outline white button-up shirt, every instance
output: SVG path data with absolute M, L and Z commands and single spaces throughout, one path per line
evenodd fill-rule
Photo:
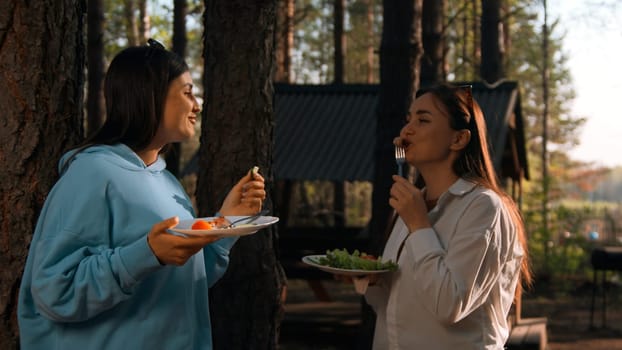
M 378 283 L 368 288 L 365 297 L 377 314 L 374 342 L 374 350 L 452 349 L 502 349 L 509 333 L 507 319 L 514 297 L 524 252 L 518 239 L 515 226 L 501 199 L 495 192 L 459 178 L 439 199 L 437 206 L 428 213 L 432 227 L 410 233 L 402 220 L 398 218 L 383 252 L 383 260 L 396 260 L 400 268 L 395 272 L 384 275 Z M 397 253 L 403 242 L 404 246 L 398 260 Z

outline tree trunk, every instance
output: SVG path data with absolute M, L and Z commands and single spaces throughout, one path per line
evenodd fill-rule
M 481 59 L 481 30 L 478 30 L 481 22 L 481 16 L 478 11 L 479 7 L 478 4 L 478 0 L 473 0 L 471 4 L 472 16 L 471 24 L 472 26 L 471 32 L 472 38 L 472 50 L 471 59 L 473 72 L 472 76 L 472 80 L 476 80 L 479 75 L 480 77 L 480 68 L 482 64 Z
M 205 100 L 202 119 L 201 144 L 199 150 L 199 173 L 197 187 L 197 202 L 200 215 L 211 215 L 218 209 L 226 193 L 236 181 L 255 165 L 259 166 L 261 174 L 266 178 L 268 197 L 264 207 L 272 209 L 273 106 L 272 70 L 274 66 L 274 34 L 276 23 L 276 0 L 230 0 L 226 1 L 205 1 Z M 211 289 L 210 302 L 215 349 L 275 349 L 278 345 L 278 330 L 283 313 L 281 296 L 286 282 L 283 270 L 277 259 L 278 241 L 276 225 L 255 234 L 240 238 L 231 251 L 229 268 L 224 277 Z
M 276 61 L 275 82 L 292 83 L 291 64 L 292 51 L 294 42 L 294 24 L 295 0 L 278 0 L 276 47 Z
M 151 27 L 150 17 L 148 11 L 147 4 L 147 0 L 139 0 L 138 3 L 140 20 L 139 25 L 139 31 L 141 40 L 141 44 L 146 44 L 147 40 L 151 37 L 150 33 Z
M 128 42 L 128 46 L 135 46 L 139 44 L 138 36 L 139 37 L 138 31 L 138 27 L 136 21 L 136 17 L 134 12 L 135 8 L 135 4 L 134 0 L 124 0 L 124 12 L 126 28 L 126 34 Z
M 345 0 L 334 0 L 334 10 L 333 14 L 334 18 L 333 36 L 334 44 L 334 83 L 339 84 L 344 83 L 344 65 L 346 46 L 346 39 L 344 31 L 344 24 Z
M 374 37 L 374 29 L 373 27 L 375 18 L 374 11 L 374 0 L 366 0 L 367 12 L 367 44 L 366 67 L 367 65 L 366 74 L 366 82 L 373 85 L 374 81 L 375 44 Z
M 506 72 L 510 70 L 509 66 L 509 57 L 513 54 L 511 53 L 512 47 L 512 36 L 510 33 L 510 25 L 508 15 L 510 11 L 510 7 L 507 2 L 503 2 L 501 6 L 501 29 L 503 37 L 502 39 L 503 43 L 505 57 L 507 57 L 508 59 L 505 59 L 503 63 L 503 72 Z
M 19 286 L 28 248 L 40 210 L 47 194 L 57 177 L 57 162 L 62 153 L 82 138 L 82 114 L 84 51 L 82 18 L 86 14 L 85 2 L 69 0 L 5 1 L 0 6 L 0 28 L 4 28 L 0 33 L 0 66 L 2 70 L 0 77 L 0 105 L 3 111 L 0 115 L 0 190 L 0 288 L 0 349 L 18 349 L 17 300 Z
M 103 91 L 104 67 L 104 25 L 105 21 L 103 0 L 88 0 L 87 29 L 88 84 L 87 109 L 87 134 L 91 135 L 103 125 L 105 118 L 105 103 Z
M 186 29 L 187 0 L 174 0 L 173 18 L 173 28 L 172 51 L 182 57 L 185 57 L 187 44 Z M 170 148 L 166 155 L 167 168 L 174 176 L 179 176 L 180 168 L 181 148 L 180 143 L 176 142 L 177 143 L 172 143 Z
M 400 130 L 403 125 L 419 83 L 419 66 L 422 53 L 421 26 L 422 0 L 415 0 L 400 2 L 384 0 L 384 17 L 382 40 L 380 51 L 381 76 L 377 122 L 376 160 L 373 199 L 373 210 L 371 226 L 374 237 L 374 246 L 377 253 L 384 244 L 382 235 L 386 227 L 390 211 L 388 204 L 389 192 L 392 183 L 391 176 L 397 172 L 394 156 L 393 138 L 398 136 Z
M 482 79 L 489 83 L 494 83 L 504 77 L 503 64 L 504 49 L 503 44 L 502 24 L 500 16 L 501 12 L 501 0 L 482 0 L 481 35 L 481 59 L 480 74 Z
M 345 10 L 345 0 L 333 0 L 334 7 L 333 16 L 334 24 L 333 28 L 334 54 L 334 77 L 333 84 L 344 84 L 345 68 L 346 37 L 344 32 Z M 333 181 L 334 192 L 333 211 L 334 227 L 343 227 L 345 224 L 345 197 L 344 182 Z
M 381 253 L 385 240 L 385 233 L 392 210 L 388 204 L 390 188 L 393 182 L 390 175 L 396 174 L 393 140 L 399 133 L 408 112 L 419 83 L 419 66 L 422 53 L 421 24 L 422 8 L 422 0 L 399 1 L 385 0 L 383 4 L 384 11 L 382 40 L 380 50 L 380 78 L 379 104 L 377 108 L 377 116 L 374 184 L 372 198 L 373 207 L 370 225 L 371 243 L 370 251 L 377 255 Z M 363 323 L 360 341 L 364 343 L 358 348 L 366 348 L 371 346 L 370 334 L 373 334 L 373 313 L 364 305 Z
M 542 26 L 542 99 L 543 103 L 542 118 L 542 149 L 541 153 L 542 179 L 542 225 L 544 249 L 544 275 L 550 275 L 550 266 L 549 262 L 550 254 L 550 248 L 548 244 L 551 238 L 551 233 L 549 230 L 549 203 L 550 197 L 549 158 L 548 146 L 549 138 L 549 111 L 550 107 L 549 84 L 550 77 L 549 64 L 550 57 L 549 54 L 549 40 L 548 11 L 547 0 L 543 1 L 544 22 Z
M 421 86 L 429 86 L 446 80 L 443 74 L 444 58 L 444 24 L 446 0 L 423 0 L 422 30 L 423 54 L 421 61 Z

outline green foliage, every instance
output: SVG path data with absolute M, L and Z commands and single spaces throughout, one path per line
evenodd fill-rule
M 591 252 L 595 246 L 621 244 L 616 239 L 619 230 L 615 222 L 620 222 L 622 215 L 621 205 L 608 202 L 591 202 L 574 200 L 561 202 L 550 210 L 550 230 L 552 234 L 544 235 L 539 215 L 526 220 L 529 236 L 529 251 L 532 264 L 537 280 L 544 278 L 548 280 L 548 289 L 556 293 L 566 293 L 571 292 L 581 284 L 590 280 L 592 272 L 590 261 Z M 592 231 L 598 232 L 599 236 L 595 241 L 589 236 Z M 530 210 L 526 210 L 524 213 L 527 218 L 534 213 Z
M 294 50 L 292 64 L 295 83 L 302 83 L 325 84 L 330 83 L 334 80 L 333 2 L 326 0 L 296 0 L 296 8 L 294 42 Z M 382 27 L 382 6 L 380 0 L 349 0 L 347 4 L 345 17 L 344 34 L 346 36 L 345 81 L 351 83 L 367 82 L 367 51 L 370 46 L 376 52 L 379 46 Z M 372 78 L 375 83 L 379 81 L 379 66 L 377 55 L 374 55 Z M 368 4 L 370 2 L 374 16 L 370 30 L 367 19 Z
M 346 203 L 345 207 L 346 215 L 345 222 L 346 226 L 359 227 L 365 227 L 368 223 L 371 217 L 372 209 L 371 202 L 373 187 L 371 183 L 363 181 L 358 181 L 356 182 L 347 182 L 345 185 Z
M 187 0 L 186 30 L 187 44 L 186 60 L 189 66 L 195 83 L 198 87 L 199 92 L 203 92 L 201 86 L 203 66 L 202 55 L 202 41 L 203 28 L 201 16 L 203 12 L 203 1 L 197 0 Z M 110 61 L 113 56 L 129 44 L 127 26 L 129 21 L 125 12 L 125 0 L 104 0 L 105 25 L 104 42 L 106 62 Z M 173 11 L 172 2 L 159 0 L 157 1 L 147 1 L 147 9 L 150 25 L 150 37 L 160 41 L 167 48 L 172 49 L 173 23 Z M 138 11 L 136 8 L 133 15 L 135 21 L 140 20 Z
M 622 201 L 622 167 L 617 167 L 619 168 L 612 169 L 596 187 L 592 193 L 588 193 L 584 199 L 588 200 L 601 201 L 606 201 L 620 204 L 619 203 Z
M 294 40 L 295 49 L 292 59 L 293 74 L 294 78 L 297 83 L 317 83 L 322 84 L 331 82 L 333 77 L 333 67 L 332 63 L 333 51 L 333 41 L 332 32 L 333 28 L 332 17 L 332 7 L 331 2 L 324 0 L 295 0 L 296 13 Z
M 345 81 L 349 83 L 367 83 L 368 68 L 371 69 L 371 82 L 379 83 L 379 59 L 376 53 L 373 54 L 373 63 L 371 67 L 367 66 L 368 52 L 369 48 L 375 52 L 380 45 L 380 39 L 382 32 L 382 6 L 380 0 L 358 0 L 354 1 L 348 1 L 346 24 L 347 50 L 345 60 Z M 367 11 L 371 11 L 373 17 L 370 24 Z
M 454 0 L 447 0 L 446 9 L 446 18 L 445 39 L 447 46 L 447 62 L 449 70 L 447 79 L 451 81 L 467 81 L 478 80 L 479 74 L 479 62 L 480 58 L 479 35 L 478 31 L 480 27 L 479 18 L 479 14 L 480 10 L 477 1 Z

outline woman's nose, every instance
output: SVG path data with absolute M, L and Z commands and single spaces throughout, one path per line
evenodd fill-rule
M 197 113 L 201 111 L 201 106 L 198 101 L 196 97 L 194 97 L 193 112 Z
M 412 124 L 408 122 L 401 128 L 400 133 L 400 137 L 404 137 L 404 136 L 412 134 L 414 131 L 411 125 Z

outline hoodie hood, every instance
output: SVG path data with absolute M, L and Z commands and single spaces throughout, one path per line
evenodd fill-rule
M 85 157 L 100 157 L 115 164 L 116 165 L 128 170 L 139 171 L 148 171 L 156 173 L 165 170 L 167 164 L 162 157 L 158 156 L 157 161 L 148 166 L 144 162 L 133 150 L 124 144 L 120 143 L 112 145 L 95 145 L 82 149 L 78 148 L 65 153 L 61 158 L 59 162 L 59 173 L 63 174 L 71 164 L 72 162 Z

